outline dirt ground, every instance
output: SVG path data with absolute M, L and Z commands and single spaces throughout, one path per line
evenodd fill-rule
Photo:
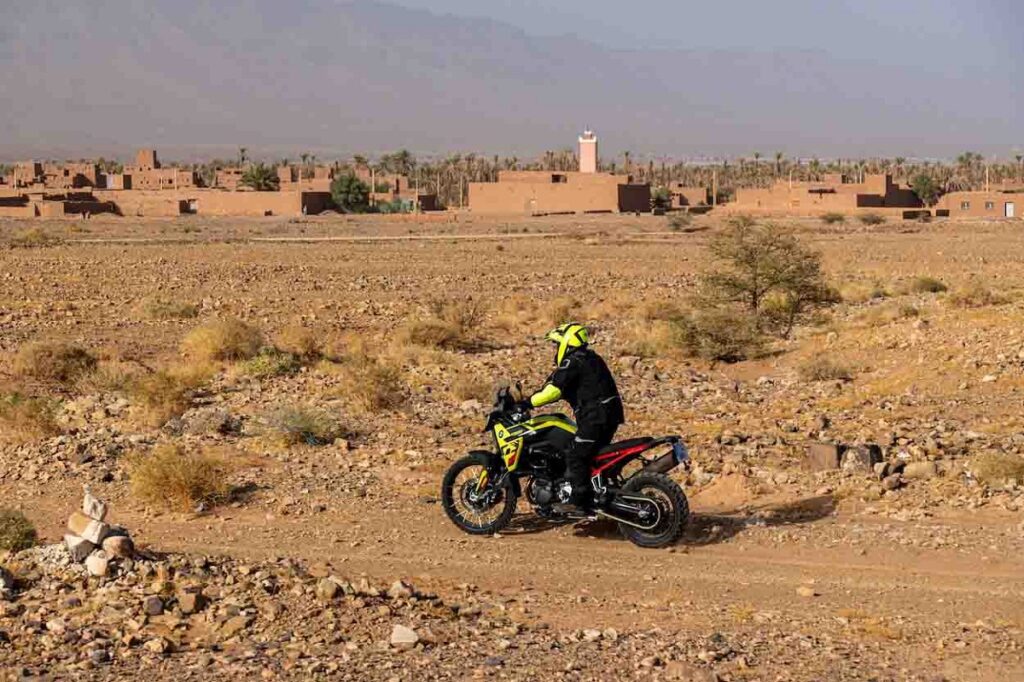
M 509 645 L 499 666 L 484 653 L 451 645 L 452 666 L 431 649 L 380 653 L 332 668 L 287 671 L 257 655 L 225 660 L 217 648 L 212 668 L 197 669 L 192 648 L 137 660 L 163 674 L 228 677 L 241 671 L 361 679 L 531 679 L 856 680 L 1024 680 L 1024 481 L 984 481 L 976 464 L 981 456 L 1023 457 L 1024 229 L 1019 221 L 823 226 L 811 220 L 793 223 L 802 239 L 822 253 L 826 273 L 844 301 L 757 360 L 713 365 L 649 343 L 658 305 L 687 304 L 708 261 L 706 239 L 721 226 L 709 215 L 678 231 L 654 216 L 565 216 L 502 221 L 461 217 L 434 223 L 347 217 L 239 220 L 145 220 L 102 218 L 71 222 L 0 222 L 0 242 L 36 227 L 62 241 L 40 247 L 0 250 L 0 389 L 60 399 L 63 435 L 0 444 L 0 501 L 25 512 L 46 542 L 57 542 L 86 482 L 112 504 L 114 520 L 154 550 L 258 562 L 292 559 L 331 574 L 389 584 L 399 578 L 441 595 L 483 594 L 507 616 L 536 629 L 529 649 Z M 621 437 L 678 433 L 691 445 L 695 469 L 674 474 L 691 498 L 693 516 L 682 541 L 664 550 L 638 550 L 607 524 L 549 525 L 532 516 L 523 500 L 511 528 L 492 538 L 463 536 L 444 516 L 437 494 L 443 469 L 467 449 L 487 444 L 480 431 L 492 387 L 516 379 L 537 387 L 549 370 L 551 350 L 538 338 L 565 313 L 588 323 L 617 376 L 628 411 Z M 143 423 L 132 400 L 116 392 L 26 380 L 13 371 L 17 350 L 33 340 L 63 340 L 90 350 L 105 364 L 150 369 L 180 362 L 179 343 L 203 319 L 228 315 L 248 320 L 271 337 L 291 324 L 305 325 L 335 348 L 363 342 L 400 370 L 404 400 L 391 409 L 359 410 L 331 370 L 311 365 L 294 374 L 253 379 L 224 366 L 173 425 Z M 188 514 L 153 508 L 132 495 L 123 459 L 162 442 L 233 448 L 240 462 L 231 482 L 244 493 L 228 504 Z M 404 324 L 430 315 L 431 302 L 478 301 L 486 311 L 475 343 L 460 350 L 411 347 L 397 339 Z M 929 464 L 888 489 L 871 470 L 807 471 L 806 445 L 815 440 L 880 444 L 889 462 Z M 291 404 L 310 404 L 339 415 L 349 434 L 332 445 L 282 447 L 264 435 L 267 413 Z M 131 676 L 129 667 L 74 668 L 44 657 L 7 655 L 0 637 L 0 667 L 16 675 Z M 154 296 L 194 304 L 197 317 L 154 320 L 143 308 Z M 802 370 L 821 356 L 842 364 L 849 377 L 813 379 Z M 7 630 L 12 653 L 32 626 L 0 611 L 0 634 Z M 214 410 L 241 422 L 231 433 L 194 426 Z M 923 275 L 942 280 L 947 292 L 920 291 L 912 282 Z M 370 626 L 372 638 L 386 641 L 392 624 L 386 618 Z M 612 628 L 617 637 L 588 643 L 583 631 Z

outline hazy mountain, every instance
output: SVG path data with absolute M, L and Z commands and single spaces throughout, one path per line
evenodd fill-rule
M 957 73 L 938 73 L 832 58 L 821 52 L 750 53 L 706 51 L 613 50 L 572 37 L 535 37 L 502 23 L 433 14 L 370 1 L 264 0 L 154 0 L 149 2 L 37 0 L 0 6 L 0 86 L 5 105 L 0 116 L 0 157 L 126 154 L 134 145 L 155 145 L 172 158 L 234 153 L 239 145 L 274 158 L 310 151 L 322 156 L 405 148 L 424 154 L 463 150 L 526 156 L 572 144 L 583 125 L 599 131 L 605 151 L 695 155 L 785 151 L 789 154 L 852 155 L 949 155 L 967 148 L 1006 154 L 1013 145 L 1024 145 L 1022 91 L 968 65 Z

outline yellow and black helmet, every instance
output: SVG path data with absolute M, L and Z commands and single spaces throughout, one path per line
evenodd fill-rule
M 586 346 L 589 342 L 589 333 L 586 327 L 578 323 L 570 322 L 551 330 L 545 335 L 545 339 L 558 345 L 555 357 L 555 364 L 560 365 L 569 350 Z

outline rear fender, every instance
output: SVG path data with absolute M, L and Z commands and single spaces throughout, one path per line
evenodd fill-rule
M 478 450 L 468 453 L 485 466 L 490 476 L 505 477 L 504 485 L 509 486 L 517 496 L 522 497 L 521 488 L 518 477 L 507 472 L 503 458 L 494 452 Z

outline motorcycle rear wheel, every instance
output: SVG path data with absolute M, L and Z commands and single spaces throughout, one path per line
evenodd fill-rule
M 485 535 L 499 532 L 509 523 L 516 509 L 517 497 L 512 487 L 507 485 L 497 490 L 492 486 L 497 473 L 490 472 L 487 486 L 482 492 L 475 487 L 479 473 L 488 469 L 488 459 L 485 453 L 472 453 L 451 464 L 443 479 L 441 493 L 442 505 L 449 519 L 464 532 L 475 535 Z
M 658 505 L 661 513 L 661 519 L 656 527 L 650 530 L 645 530 L 620 522 L 618 526 L 621 534 L 632 543 L 642 548 L 659 548 L 674 543 L 682 533 L 689 516 L 689 508 L 687 498 L 679 485 L 665 474 L 657 473 L 641 472 L 629 478 L 622 488 L 623 492 L 650 497 Z

